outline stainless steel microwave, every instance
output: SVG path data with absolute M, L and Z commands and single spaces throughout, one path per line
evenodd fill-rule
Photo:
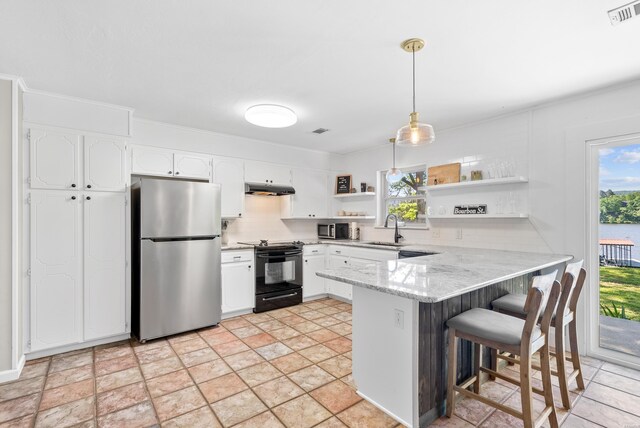
M 323 239 L 333 239 L 338 240 L 349 239 L 349 223 L 334 223 L 324 224 L 320 223 L 322 224 L 318 224 L 318 238 Z

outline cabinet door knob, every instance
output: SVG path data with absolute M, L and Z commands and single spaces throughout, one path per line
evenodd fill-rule
M 248 267 L 248 269 L 249 271 L 252 267 L 250 264 Z
M 74 183 L 70 185 L 72 186 L 70 187 L 75 188 L 76 186 L 76 184 Z
M 238 216 L 241 217 L 242 215 L 242 213 L 239 213 Z
M 168 171 L 168 174 L 171 175 L 172 173 L 172 171 Z
M 308 261 L 309 260 L 305 259 L 305 263 L 308 263 Z
M 92 197 L 88 196 L 87 195 L 86 200 L 91 200 L 91 198 Z
M 266 183 L 270 182 L 268 181 L 270 180 L 265 180 Z
M 270 183 L 273 183 L 273 180 L 270 180 Z
M 179 171 L 177 171 L 176 170 L 175 175 L 179 175 Z
M 87 188 L 92 188 L 92 185 L 89 184 L 88 186 L 87 184 Z
M 347 261 L 345 259 L 344 263 L 347 264 Z
M 72 200 L 76 200 L 76 196 L 72 196 L 71 198 Z

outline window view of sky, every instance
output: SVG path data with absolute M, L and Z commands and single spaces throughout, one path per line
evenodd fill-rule
M 600 150 L 600 189 L 605 191 L 610 189 L 614 191 L 635 190 L 640 190 L 640 144 L 612 148 L 605 148 Z

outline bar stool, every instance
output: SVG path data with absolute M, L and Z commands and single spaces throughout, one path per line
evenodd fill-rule
M 449 319 L 447 323 L 449 330 L 448 363 L 448 379 L 446 409 L 446 416 L 452 417 L 454 409 L 456 392 L 482 402 L 523 420 L 525 428 L 540 427 L 548 417 L 551 427 L 556 428 L 558 423 L 553 397 L 548 349 L 548 333 L 552 316 L 560 293 L 560 284 L 555 280 L 556 272 L 551 274 L 535 277 L 528 293 L 524 307 L 527 315 L 525 320 L 486 309 L 475 308 Z M 520 411 L 480 395 L 480 371 L 499 378 L 508 378 L 510 382 L 520 386 L 522 407 Z M 503 350 L 520 357 L 520 382 L 481 366 L 481 356 L 482 346 Z M 457 338 L 469 340 L 474 343 L 474 374 L 457 386 Z M 538 417 L 534 419 L 531 378 L 531 357 L 539 350 L 540 356 L 545 408 Z M 542 312 L 542 322 L 537 323 Z M 473 385 L 473 391 L 466 389 Z
M 586 277 L 586 271 L 583 267 L 583 260 L 568 264 L 562 279 L 562 289 L 558 304 L 550 324 L 555 329 L 555 354 L 557 370 L 550 373 L 558 377 L 563 407 L 567 409 L 571 409 L 571 403 L 568 384 L 575 379 L 579 389 L 585 389 L 583 376 L 578 349 L 576 318 L 576 310 L 578 302 Z M 527 296 L 523 294 L 508 294 L 492 302 L 492 306 L 495 311 L 524 319 L 526 315 L 524 307 Z M 569 341 L 571 357 L 569 361 L 573 364 L 573 371 L 567 375 L 566 359 L 565 354 L 565 331 L 567 324 L 569 328 Z M 497 367 L 497 359 L 502 359 L 512 363 L 518 363 L 515 359 L 505 354 L 498 352 L 492 352 L 492 368 Z M 557 313 L 564 314 L 558 320 Z

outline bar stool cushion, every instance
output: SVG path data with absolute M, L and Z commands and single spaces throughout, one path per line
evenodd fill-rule
M 521 319 L 497 312 L 480 308 L 474 308 L 452 318 L 447 321 L 448 326 L 461 332 L 491 341 L 509 345 L 520 345 L 525 321 Z M 531 338 L 532 342 L 542 336 L 540 328 L 537 325 L 532 332 Z
M 527 294 L 508 294 L 497 299 L 492 302 L 492 308 L 514 313 L 515 314 L 526 315 L 524 308 L 527 297 Z

